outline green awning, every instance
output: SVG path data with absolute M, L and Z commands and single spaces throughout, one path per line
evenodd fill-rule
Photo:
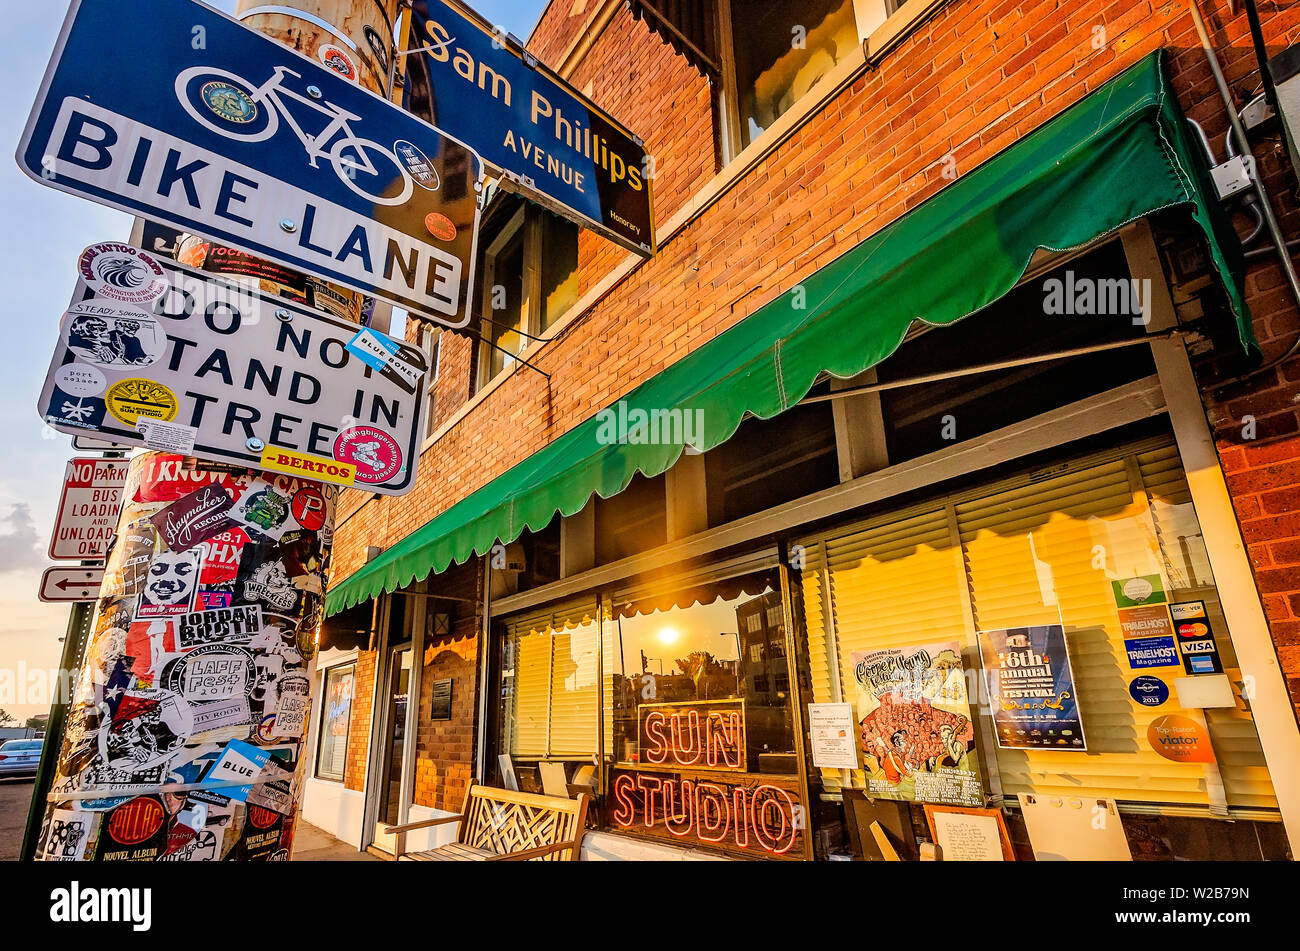
M 1086 246 L 1136 220 L 1167 208 L 1185 207 L 1202 231 L 1238 322 L 1241 345 L 1256 348 L 1242 289 L 1243 264 L 1240 244 L 1215 199 L 1204 155 L 1190 135 L 1156 52 L 807 279 L 800 290 L 780 297 L 626 395 L 629 421 L 642 411 L 699 411 L 702 426 L 694 447 L 706 451 L 730 439 L 747 413 L 770 419 L 800 402 L 823 372 L 848 379 L 885 360 L 898 348 L 915 320 L 943 326 L 975 313 L 1009 292 L 1019 282 L 1038 249 L 1060 251 Z M 567 516 L 579 512 L 595 492 L 607 498 L 624 490 L 638 470 L 651 478 L 670 468 L 685 449 L 681 441 L 603 443 L 599 415 L 584 422 L 437 517 L 327 592 L 329 615 L 386 592 L 396 591 L 532 530 L 545 528 L 557 511 Z

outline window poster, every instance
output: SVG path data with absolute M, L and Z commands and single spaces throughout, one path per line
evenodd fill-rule
M 344 773 L 355 678 L 355 664 L 330 669 L 327 673 L 324 692 L 323 713 L 317 770 L 319 777 L 341 781 Z
M 979 641 L 988 682 L 989 699 L 999 747 L 1009 749 L 1027 748 L 1086 751 L 1087 747 L 1063 626 L 1054 625 L 982 632 Z
M 857 716 L 869 797 L 954 805 L 984 805 L 960 645 L 954 642 L 852 653 L 852 660 L 857 691 Z

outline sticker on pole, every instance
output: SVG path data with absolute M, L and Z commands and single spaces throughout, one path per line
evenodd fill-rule
M 301 304 L 251 289 L 161 258 L 164 291 L 145 314 L 93 296 L 94 287 L 83 279 L 62 327 L 38 407 L 42 419 L 57 431 L 95 436 L 128 446 L 180 452 L 204 461 L 272 470 L 301 478 L 402 496 L 414 486 L 425 409 L 426 358 L 419 349 L 373 331 L 359 344 L 357 326 Z
M 483 164 L 476 150 L 355 82 L 356 63 L 340 48 L 322 47 L 320 59 L 305 56 L 204 4 L 190 0 L 73 0 L 18 150 L 18 164 L 35 182 L 209 239 L 389 302 L 454 329 L 469 325 L 483 181 Z M 147 305 L 161 293 L 155 259 L 140 250 L 106 243 L 91 250 L 81 263 L 83 276 L 102 298 L 134 306 Z M 448 218 L 457 236 L 449 241 L 435 239 L 424 225 L 431 213 Z M 105 55 L 123 68 L 106 71 Z

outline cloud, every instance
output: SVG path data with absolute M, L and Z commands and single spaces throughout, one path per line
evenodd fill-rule
M 27 503 L 17 503 L 10 506 L 10 510 L 7 516 L 0 516 L 0 574 L 29 569 L 38 555 L 37 547 L 39 539 L 30 507 Z

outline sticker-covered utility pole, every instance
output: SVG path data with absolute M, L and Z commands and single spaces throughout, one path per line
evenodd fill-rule
M 339 487 L 290 470 L 267 471 L 266 457 L 247 466 L 189 458 L 199 426 L 169 425 L 177 409 L 146 369 L 134 369 L 99 393 L 120 363 L 148 367 L 151 342 L 162 344 L 159 320 L 95 299 L 67 321 L 64 342 L 70 353 L 57 385 L 82 393 L 75 406 L 102 399 L 119 424 L 140 428 L 151 450 L 132 459 L 114 538 L 87 633 L 86 646 L 35 845 L 37 860 L 86 861 L 282 860 L 289 858 L 303 777 L 313 688 L 306 669 L 315 653 Z M 273 6 L 241 0 L 236 17 L 352 81 L 389 98 L 396 86 L 393 47 L 399 0 L 286 0 Z M 304 281 L 307 302 L 338 320 L 361 321 L 364 296 L 340 286 L 192 236 L 178 247 L 188 265 L 237 279 L 264 295 L 282 294 L 284 281 Z M 201 92 L 211 109 L 230 111 L 252 100 L 235 86 L 223 89 L 215 72 Z M 178 317 L 159 299 L 152 314 L 170 320 Z M 358 458 L 363 461 L 386 448 L 378 439 Z M 205 267 L 209 254 L 236 267 Z M 272 448 L 250 435 L 249 451 Z M 295 319 L 289 307 L 275 313 L 282 322 Z M 285 458 L 300 466 L 307 457 L 290 452 Z M 206 42 L 198 27 L 192 44 Z

